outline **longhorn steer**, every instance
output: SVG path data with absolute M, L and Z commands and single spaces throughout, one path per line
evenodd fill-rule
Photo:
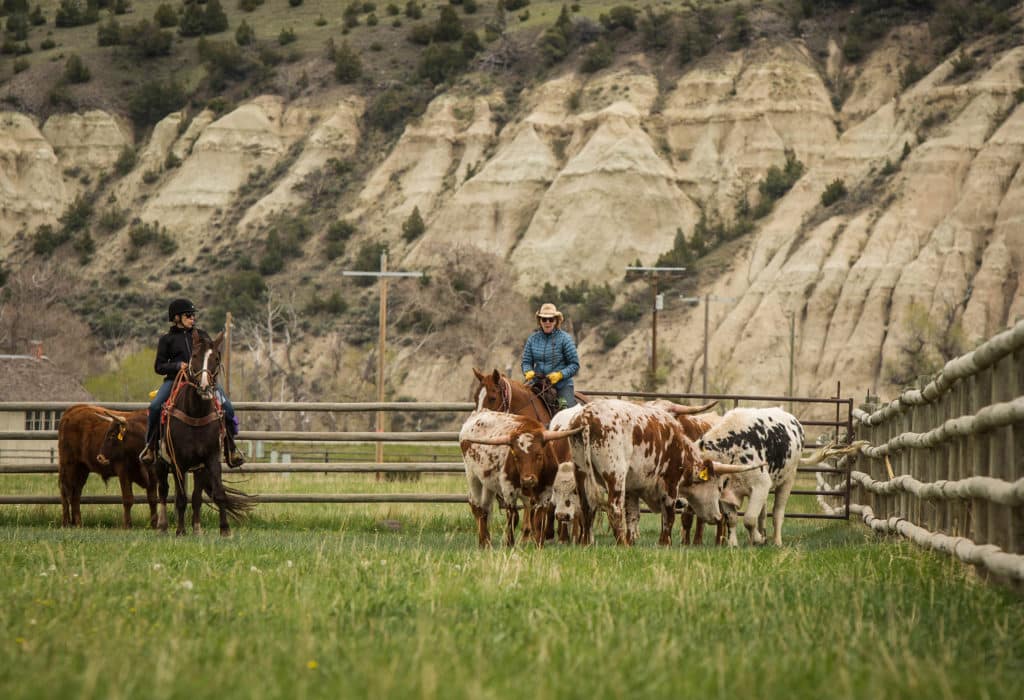
M 490 547 L 489 518 L 495 496 L 507 516 L 505 542 L 507 546 L 514 546 L 515 510 L 517 499 L 526 499 L 526 516 L 531 522 L 531 533 L 538 546 L 543 546 L 552 489 L 558 462 L 553 449 L 554 441 L 567 437 L 572 433 L 546 430 L 542 424 L 525 416 L 496 412 L 487 409 L 473 412 L 462 426 L 459 437 L 469 491 L 469 503 L 478 527 L 478 542 L 481 547 Z
M 138 455 L 143 447 L 146 428 L 146 411 L 122 412 L 84 404 L 77 404 L 66 410 L 62 416 L 58 427 L 59 481 L 62 509 L 62 526 L 81 526 L 80 504 L 82 491 L 90 472 L 98 473 L 105 482 L 112 476 L 117 476 L 120 484 L 123 509 L 123 527 L 132 528 L 131 509 L 134 503 L 132 483 L 145 487 L 150 508 L 150 527 L 156 527 L 157 505 L 156 479 L 152 471 L 139 462 Z
M 736 408 L 726 413 L 719 423 L 706 432 L 698 443 L 703 454 L 707 457 L 758 468 L 740 473 L 720 476 L 719 480 L 722 488 L 722 502 L 739 510 L 744 498 L 750 497 L 744 517 L 744 523 L 753 544 L 762 544 L 765 540 L 766 503 L 769 492 L 774 489 L 773 520 L 774 544 L 781 545 L 781 536 L 786 504 L 795 481 L 803 447 L 804 433 L 802 426 L 794 416 L 779 408 Z M 736 514 L 727 517 L 729 545 L 735 546 L 737 542 L 735 531 Z
M 735 470 L 731 465 L 720 465 L 701 458 L 694 442 L 687 437 L 675 416 L 661 405 L 649 404 L 642 405 L 614 399 L 601 399 L 586 405 L 560 422 L 558 413 L 553 421 L 553 427 L 583 428 L 582 432 L 570 440 L 576 472 L 577 489 L 586 527 L 592 522 L 593 508 L 586 496 L 586 480 L 593 479 L 607 491 L 610 521 L 618 543 L 628 545 L 634 544 L 639 514 L 639 499 L 643 499 L 663 518 L 659 544 L 670 545 L 677 493 L 683 494 L 699 517 L 709 522 L 720 521 L 719 488 L 714 475 Z M 592 542 L 592 532 L 589 527 L 584 535 L 585 541 Z M 689 409 L 695 413 L 706 409 L 701 407 Z

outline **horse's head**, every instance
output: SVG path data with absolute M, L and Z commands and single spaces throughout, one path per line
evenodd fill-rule
M 188 371 L 190 380 L 197 389 L 202 398 L 209 400 L 213 399 L 221 364 L 221 357 L 220 350 L 223 339 L 223 333 L 220 333 L 214 340 L 204 333 L 192 330 L 192 353 L 189 363 Z
M 486 375 L 474 368 L 473 372 L 480 385 L 474 388 L 472 399 L 475 403 L 477 410 L 488 409 L 503 412 L 508 412 L 510 407 L 511 388 L 508 380 L 495 368 L 491 374 Z

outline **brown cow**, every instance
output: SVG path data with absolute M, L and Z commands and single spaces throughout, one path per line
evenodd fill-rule
M 90 472 L 98 473 L 105 482 L 112 476 L 117 476 L 121 489 L 124 528 L 132 528 L 131 509 L 134 503 L 132 484 L 136 483 L 146 489 L 150 512 L 150 526 L 155 528 L 157 520 L 157 495 L 155 474 L 139 463 L 138 456 L 144 445 L 147 411 L 121 412 L 84 404 L 77 404 L 65 411 L 60 421 L 58 430 L 59 480 L 62 508 L 62 526 L 81 526 L 80 500 L 83 488 Z
M 505 545 L 514 546 L 515 509 L 517 500 L 526 500 L 526 516 L 532 521 L 531 533 L 538 546 L 543 546 L 557 464 L 553 451 L 553 442 L 570 436 L 575 431 L 547 431 L 541 423 L 524 416 L 485 410 L 473 411 L 462 427 L 459 438 L 469 490 L 469 503 L 478 527 L 478 545 L 489 548 L 491 541 L 488 523 L 493 502 L 496 497 L 507 516 Z

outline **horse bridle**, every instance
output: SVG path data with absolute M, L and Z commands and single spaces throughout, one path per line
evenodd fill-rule
M 208 369 L 205 361 L 202 369 L 197 372 L 193 371 L 190 361 L 187 365 L 187 383 L 194 387 L 203 399 L 210 400 L 214 398 L 216 387 L 216 381 L 222 365 L 218 362 L 217 367 L 213 370 Z M 205 374 L 207 381 L 207 387 L 205 390 L 200 386 Z M 207 349 L 207 354 L 213 349 Z

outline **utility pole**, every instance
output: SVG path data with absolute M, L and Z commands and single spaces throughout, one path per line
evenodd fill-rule
M 708 372 L 709 364 L 708 360 L 709 346 L 709 331 L 710 302 L 732 302 L 738 299 L 734 297 L 717 297 L 706 293 L 703 298 L 704 302 L 704 325 L 703 348 L 702 389 L 702 393 L 706 395 L 708 392 Z M 692 305 L 696 305 L 700 303 L 701 297 L 681 297 L 682 302 Z
M 409 272 L 389 272 L 387 268 L 387 251 L 381 254 L 379 272 L 342 270 L 342 276 L 353 276 L 374 277 L 378 278 L 380 287 L 379 300 L 379 322 L 377 372 L 377 403 L 384 403 L 384 375 L 386 346 L 388 278 L 397 277 L 423 277 L 423 271 Z M 376 432 L 383 433 L 384 411 L 376 411 Z M 376 444 L 376 463 L 383 464 L 383 443 L 379 441 Z M 381 477 L 378 472 L 377 478 Z
M 657 374 L 657 312 L 663 308 L 664 296 L 658 293 L 659 274 L 668 276 L 684 274 L 686 267 L 659 267 L 637 266 L 626 266 L 626 274 L 643 274 L 648 278 L 652 292 L 652 329 L 650 374 L 651 382 L 655 381 Z
M 793 398 L 794 392 L 794 378 L 795 356 L 795 313 L 790 312 L 789 316 L 790 324 L 789 351 L 789 366 L 788 389 L 788 396 Z M 788 411 L 792 414 L 793 408 L 793 404 L 790 400 Z

